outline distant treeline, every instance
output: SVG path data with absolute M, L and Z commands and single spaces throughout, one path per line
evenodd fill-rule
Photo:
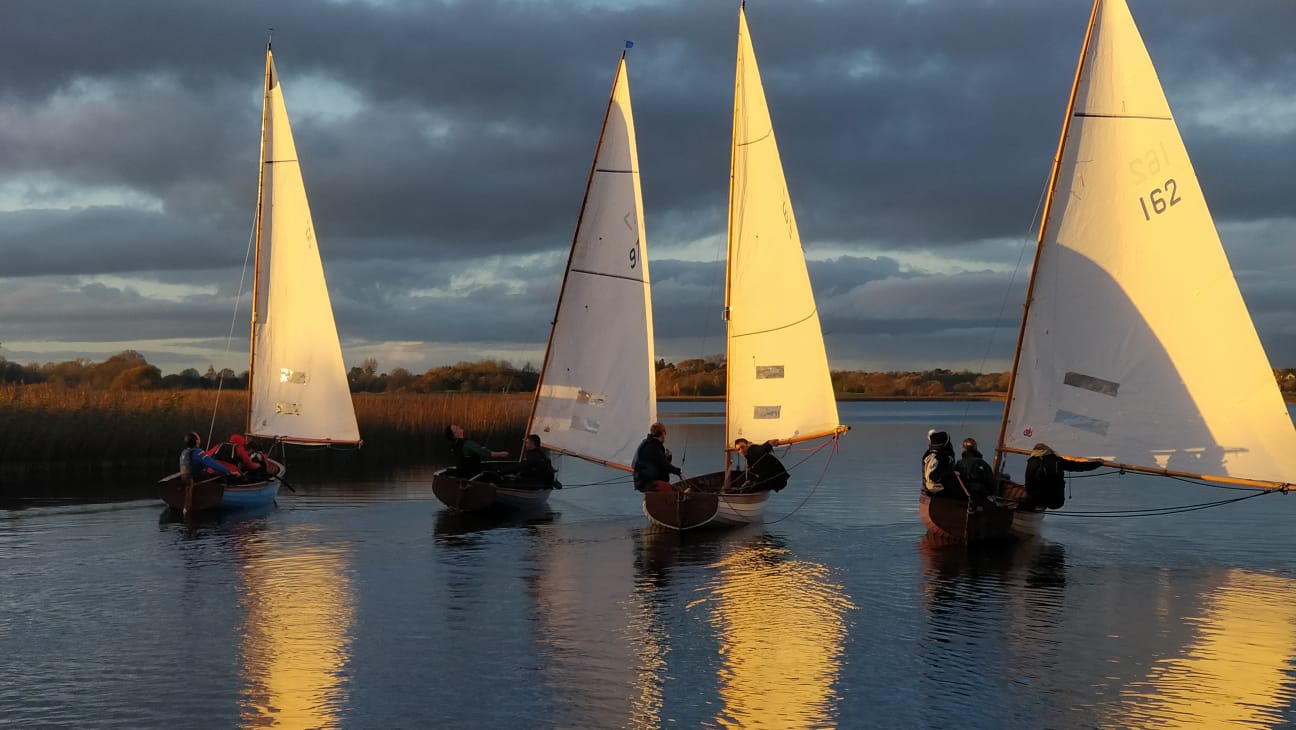
M 248 373 L 210 367 L 203 373 L 191 368 L 166 376 L 136 351 L 126 350 L 98 364 L 87 360 L 21 365 L 0 358 L 0 384 L 45 384 L 58 388 L 116 391 L 246 389 Z M 518 369 L 506 361 L 484 360 L 437 367 L 418 375 L 400 367 L 380 373 L 377 360 L 369 358 L 347 372 L 352 393 L 532 393 L 539 380 L 539 370 L 528 362 Z M 899 371 L 877 372 L 842 370 L 832 372 L 833 390 L 842 397 L 881 398 L 1003 397 L 1008 388 L 1008 374 L 935 369 L 924 371 Z M 715 355 L 672 363 L 661 359 L 656 362 L 656 384 L 659 397 L 714 397 L 725 395 L 725 357 Z M 1276 379 L 1284 396 L 1296 396 L 1296 368 L 1274 369 Z
M 938 369 L 919 372 L 894 371 L 890 372 L 836 371 L 831 372 L 834 391 L 842 397 L 881 398 L 917 397 L 921 398 L 960 397 L 1002 397 L 1007 390 L 1008 378 L 1006 373 L 985 374 Z M 726 370 L 724 357 L 718 356 L 685 360 L 675 363 L 658 360 L 656 383 L 658 397 L 722 396 L 725 392 Z

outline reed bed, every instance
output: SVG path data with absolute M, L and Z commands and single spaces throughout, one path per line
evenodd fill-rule
M 246 391 L 197 390 L 169 391 L 109 391 L 38 385 L 0 385 L 0 462 L 7 466 L 88 463 L 156 462 L 169 468 L 175 461 L 186 433 L 193 430 L 212 440 L 224 440 L 229 434 L 243 432 L 246 412 Z M 472 438 L 493 448 L 517 452 L 531 402 L 531 394 L 415 393 L 361 393 L 353 395 L 364 450 L 417 457 L 445 452 L 444 428 L 452 422 L 463 426 Z

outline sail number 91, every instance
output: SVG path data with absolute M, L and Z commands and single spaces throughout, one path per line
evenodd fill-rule
M 1174 206 L 1182 200 L 1177 191 L 1177 182 L 1172 178 L 1166 180 L 1162 187 L 1154 189 L 1146 196 L 1140 196 L 1139 201 L 1145 220 L 1150 220 L 1153 214 L 1159 215 L 1167 211 L 1169 207 Z

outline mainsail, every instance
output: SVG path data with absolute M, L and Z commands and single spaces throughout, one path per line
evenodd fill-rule
M 572 245 L 528 432 L 539 434 L 545 447 L 628 470 L 642 435 L 656 418 L 655 377 L 651 301 L 638 161 L 624 53 L 619 64 Z
M 1023 453 L 1042 441 L 1061 454 L 1098 458 L 1136 470 L 1192 475 L 1214 480 L 1272 486 L 1296 483 L 1296 432 L 1222 247 L 1203 194 L 1150 59 L 1124 0 L 1098 0 L 1081 60 L 1040 239 L 1002 435 L 1002 450 Z
M 734 107 L 728 256 L 725 313 L 728 324 L 726 445 L 741 437 L 757 444 L 771 439 L 798 441 L 845 431 L 840 425 L 816 306 L 744 11 L 740 8 Z
M 356 443 L 360 440 L 340 346 L 309 207 L 282 92 L 271 52 L 267 47 L 263 125 L 261 187 L 258 204 L 256 270 L 252 321 L 248 429 L 249 434 L 302 443 Z

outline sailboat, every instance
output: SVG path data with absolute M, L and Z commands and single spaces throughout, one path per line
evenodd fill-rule
M 724 309 L 727 331 L 725 470 L 679 481 L 674 492 L 645 492 L 642 510 L 653 523 L 669 529 L 689 529 L 703 525 L 737 525 L 760 521 L 771 490 L 739 491 L 743 473 L 730 470 L 734 440 L 741 437 L 752 443 L 789 444 L 840 435 L 849 428 L 840 424 L 817 309 L 746 20 L 744 6 L 740 4 L 733 121 L 725 304 Z
M 1063 457 L 1094 459 L 1124 471 L 1283 491 L 1296 482 L 1296 432 L 1230 267 L 1204 197 L 1153 66 L 1125 0 L 1095 0 L 1051 176 L 995 457 L 995 474 L 1008 454 L 1029 455 L 1036 444 L 1045 444 Z M 964 541 L 1038 534 L 1043 510 L 1022 508 L 1020 485 L 1003 484 L 999 505 L 968 506 L 956 499 L 922 497 L 921 513 L 931 532 Z
M 254 272 L 246 435 L 282 444 L 331 445 L 358 445 L 361 441 L 302 175 L 271 47 L 267 44 L 258 204 L 256 210 Z M 286 470 L 282 463 L 267 458 L 268 478 L 244 484 L 225 484 L 221 478 L 192 481 L 175 474 L 161 481 L 162 497 L 170 507 L 190 512 L 217 507 L 252 507 L 272 504 Z
M 540 436 L 543 449 L 628 472 L 641 434 L 656 418 L 655 377 L 651 299 L 638 158 L 624 51 L 617 69 L 574 235 L 526 432 Z M 434 474 L 433 491 L 446 506 L 463 511 L 481 510 L 494 505 L 516 508 L 542 506 L 552 491 L 552 487 L 496 477 L 489 462 L 483 475 L 457 475 L 450 468 Z

